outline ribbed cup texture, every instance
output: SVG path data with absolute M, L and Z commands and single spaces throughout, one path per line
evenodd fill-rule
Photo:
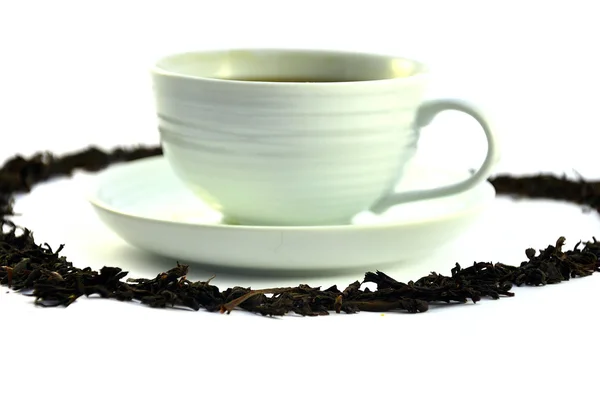
M 370 207 L 377 199 L 391 190 L 401 175 L 403 166 L 416 150 L 418 135 L 413 128 L 415 113 L 420 102 L 422 89 L 420 84 L 403 84 L 401 79 L 392 81 L 333 84 L 269 84 L 185 79 L 159 75 L 154 77 L 159 128 L 165 154 L 174 171 L 189 187 L 206 201 L 221 209 L 227 218 L 243 224 L 276 225 L 313 225 L 346 223 L 355 214 Z

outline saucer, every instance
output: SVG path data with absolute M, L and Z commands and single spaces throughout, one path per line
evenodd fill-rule
M 347 225 L 294 227 L 224 225 L 221 214 L 211 209 L 190 192 L 173 174 L 165 158 L 155 157 L 113 166 L 95 176 L 90 201 L 101 220 L 126 242 L 143 250 L 185 263 L 197 263 L 215 266 L 254 269 L 301 269 L 347 269 L 353 267 L 365 267 L 370 269 L 401 262 L 426 254 L 432 248 L 447 244 L 466 230 L 495 197 L 494 188 L 487 181 L 462 194 L 399 205 L 378 216 L 371 213 L 360 213 Z M 425 188 L 458 181 L 467 177 L 467 173 L 453 172 L 443 168 L 411 163 L 397 191 Z

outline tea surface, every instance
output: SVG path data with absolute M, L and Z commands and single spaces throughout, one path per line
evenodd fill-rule
M 271 82 L 294 83 L 327 83 L 350 82 L 355 82 L 359 80 L 344 78 L 318 77 L 312 76 L 308 77 L 308 76 L 301 77 L 303 76 L 251 76 L 247 77 L 242 77 L 222 78 L 218 78 L 221 80 L 242 81 L 257 82 Z

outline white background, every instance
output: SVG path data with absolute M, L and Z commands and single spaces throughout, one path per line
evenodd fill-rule
M 592 1 L 375 1 L 137 1 L 0 1 L 0 158 L 48 149 L 59 154 L 94 144 L 104 147 L 158 142 L 148 70 L 155 58 L 170 52 L 219 47 L 290 47 L 346 49 L 396 53 L 425 60 L 433 71 L 432 91 L 462 96 L 482 103 L 492 112 L 503 142 L 503 157 L 497 171 L 521 174 L 544 171 L 598 178 L 598 103 L 600 59 L 597 55 L 600 16 Z M 228 315 L 149 309 L 138 305 L 84 298 L 67 309 L 37 309 L 30 298 L 0 288 L 0 396 L 49 396 L 164 395 L 219 395 L 354 396 L 382 393 L 427 396 L 524 396 L 549 393 L 596 397 L 597 328 L 600 277 L 596 276 L 555 286 L 516 289 L 517 297 L 434 310 L 420 315 L 386 314 L 333 315 L 316 319 L 294 317 L 271 319 L 236 312 Z M 481 221 L 451 247 L 419 262 L 387 271 L 402 281 L 434 271 L 447 273 L 456 261 L 468 266 L 473 260 L 519 263 L 526 247 L 543 248 L 564 234 L 569 246 L 599 233 L 600 218 L 567 204 L 499 199 Z M 130 248 L 99 223 L 82 196 L 81 188 L 92 176 L 82 175 L 42 186 L 16 204 L 24 215 L 19 221 L 36 231 L 37 240 L 66 245 L 65 253 L 79 266 L 119 265 L 135 276 L 151 277 L 172 265 Z M 440 117 L 424 138 L 423 150 L 457 167 L 473 167 L 481 159 L 481 134 L 469 119 L 451 114 Z M 331 277 L 287 279 L 220 274 L 214 283 L 223 288 L 237 284 L 257 287 L 299 283 L 344 285 L 362 277 L 354 274 Z M 192 279 L 208 277 L 202 270 L 193 270 Z M 64 191 L 68 195 L 52 203 Z

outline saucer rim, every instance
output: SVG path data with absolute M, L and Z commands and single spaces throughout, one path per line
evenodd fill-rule
M 98 193 L 106 179 L 110 178 L 111 174 L 118 173 L 122 168 L 138 167 L 142 164 L 158 163 L 160 162 L 167 163 L 163 155 L 150 158 L 140 159 L 112 166 L 98 173 L 93 177 L 92 186 L 86 194 L 87 200 L 95 209 L 145 222 L 149 221 L 169 225 L 184 225 L 189 227 L 206 228 L 221 230 L 254 231 L 300 231 L 305 232 L 340 231 L 374 229 L 398 228 L 400 226 L 408 226 L 438 223 L 443 220 L 448 221 L 459 218 L 464 218 L 471 214 L 479 213 L 491 204 L 496 197 L 496 191 L 493 185 L 487 180 L 466 191 L 482 190 L 482 198 L 477 204 L 466 209 L 441 216 L 433 216 L 421 219 L 404 221 L 400 219 L 386 222 L 365 224 L 346 224 L 324 225 L 294 226 L 252 225 L 209 224 L 160 219 L 147 216 L 138 215 L 120 210 L 100 199 Z M 457 196 L 462 193 L 458 193 L 447 197 Z

